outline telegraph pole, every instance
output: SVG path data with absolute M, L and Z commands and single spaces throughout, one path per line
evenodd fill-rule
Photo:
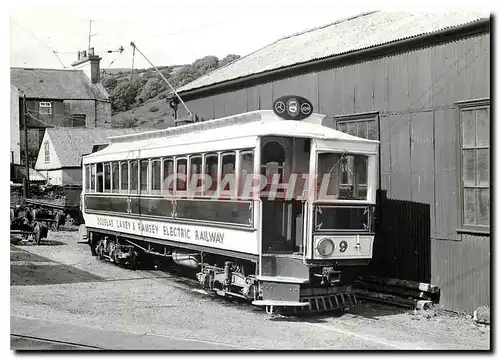
M 22 101 L 21 114 L 21 118 L 23 122 L 24 132 L 24 143 L 25 163 L 25 167 L 26 175 L 24 179 L 24 196 L 26 199 L 30 198 L 30 186 L 29 167 L 28 144 L 28 138 L 27 121 L 26 117 L 28 116 L 27 112 L 26 95 L 23 95 Z
M 88 41 L 89 39 L 88 44 L 88 49 L 90 49 L 91 45 L 91 39 L 92 35 L 91 32 L 92 24 L 92 20 L 90 20 L 89 25 L 89 34 Z

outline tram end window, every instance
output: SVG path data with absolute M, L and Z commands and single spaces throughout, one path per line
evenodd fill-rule
M 151 162 L 151 175 L 150 179 L 151 185 L 151 194 L 157 195 L 160 194 L 161 188 L 161 160 L 159 159 L 153 159 Z
M 96 192 L 101 193 L 103 192 L 104 183 L 103 164 L 104 163 L 97 163 L 96 166 L 96 175 L 97 179 L 96 184 Z
M 242 198 L 249 198 L 253 196 L 252 192 L 254 183 L 254 153 L 253 149 L 248 151 L 242 151 L 239 153 L 240 161 L 239 175 L 238 188 L 238 196 Z
M 130 185 L 129 183 L 130 192 L 135 194 L 138 193 L 138 187 L 139 165 L 137 160 L 133 160 L 135 161 L 130 161 Z
M 128 182 L 129 169 L 128 162 L 126 161 L 124 162 L 120 162 L 121 171 L 120 188 L 120 192 L 123 193 L 128 193 L 128 186 L 129 180 Z
M 202 195 L 205 185 L 204 178 L 202 172 L 202 155 L 192 155 L 190 158 L 190 170 L 189 175 L 188 188 L 189 196 L 198 196 Z
M 213 153 L 205 155 L 205 181 L 207 182 L 204 191 L 204 195 L 210 196 L 214 194 L 217 190 L 218 184 L 219 183 L 218 178 L 218 154 Z
M 148 182 L 149 178 L 149 160 L 141 160 L 140 163 L 140 172 L 139 170 L 140 175 L 140 179 L 139 183 L 140 187 L 140 193 L 143 194 L 149 194 Z
M 104 163 L 103 168 L 103 178 L 104 176 L 103 192 L 109 193 L 110 191 L 111 193 L 111 164 L 109 163 Z
M 178 160 L 177 158 L 176 175 L 176 193 L 178 192 L 182 192 L 187 190 L 187 159 L 185 158 L 179 158 Z
M 90 191 L 91 176 L 90 171 L 90 165 L 85 165 L 85 191 L 88 192 Z
M 236 163 L 236 154 L 233 152 L 228 152 L 221 155 L 221 170 L 220 189 L 219 194 L 223 197 L 231 197 L 235 195 L 236 183 L 235 165 Z
M 163 195 L 165 195 L 172 196 L 174 191 L 175 176 L 174 169 L 174 161 L 172 158 L 168 158 L 163 160 L 163 165 L 164 169 L 163 174 Z

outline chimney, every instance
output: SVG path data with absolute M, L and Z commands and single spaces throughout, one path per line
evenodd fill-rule
M 94 54 L 94 48 L 89 48 L 88 51 L 78 51 L 78 60 L 72 63 L 73 68 L 77 70 L 83 70 L 90 80 L 92 84 L 97 84 L 100 80 L 100 62 L 101 58 Z

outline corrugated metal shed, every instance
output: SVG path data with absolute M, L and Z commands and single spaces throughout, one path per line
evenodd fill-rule
M 488 18 L 488 14 L 476 12 L 420 13 L 380 12 L 372 12 L 354 17 L 283 38 L 238 60 L 193 81 L 179 88 L 179 92 L 200 88 L 219 83 L 294 65 L 374 47 L 463 25 L 469 23 Z
M 87 100 L 109 100 L 109 95 L 101 84 L 92 84 L 88 78 L 82 70 L 35 69 L 29 68 L 11 68 L 11 84 L 24 93 L 28 98 L 39 99 L 54 99 L 69 100 L 74 99 Z
M 81 166 L 82 155 L 91 153 L 94 144 L 104 144 L 109 142 L 108 137 L 126 134 L 136 132 L 142 132 L 145 130 L 131 129 L 89 129 L 67 128 L 51 128 L 46 130 L 46 137 L 49 136 L 51 140 L 62 167 L 77 167 Z

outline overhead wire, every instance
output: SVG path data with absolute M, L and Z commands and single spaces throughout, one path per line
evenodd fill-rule
M 25 31 L 32 36 L 35 40 L 41 44 L 50 51 L 51 51 L 58 60 L 63 67 L 63 68 L 67 68 L 66 67 L 58 55 L 57 56 L 58 52 L 57 52 L 44 42 L 33 34 L 33 33 L 20 24 L 16 19 L 12 18 L 11 18 L 17 25 L 19 27 Z

